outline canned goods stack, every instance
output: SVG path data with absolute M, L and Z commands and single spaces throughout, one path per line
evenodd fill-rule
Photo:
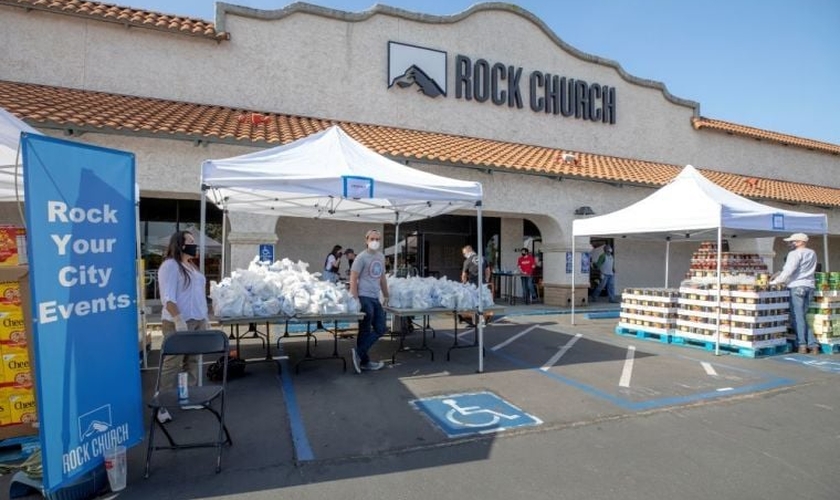
M 815 293 L 806 316 L 808 323 L 811 327 L 820 344 L 840 344 L 840 291 L 832 290 L 820 290 L 819 287 Z
M 720 343 L 753 349 L 786 345 L 786 334 L 789 322 L 789 292 L 781 285 L 769 285 L 770 276 L 766 265 L 758 254 L 726 252 L 721 253 L 721 277 L 717 277 L 717 245 L 713 242 L 704 242 L 693 255 L 688 278 L 681 285 L 675 336 L 696 340 L 714 341 L 720 321 Z M 720 310 L 718 312 L 718 285 L 719 290 Z M 728 250 L 728 245 L 724 245 L 724 250 Z
M 746 253 L 728 252 L 728 243 L 724 243 L 724 250 L 721 254 L 721 270 L 722 276 L 737 276 L 741 275 L 755 277 L 766 283 L 770 281 L 767 266 L 758 254 Z M 686 277 L 687 279 L 706 278 L 712 278 L 717 276 L 717 246 L 715 242 L 702 242 L 698 250 L 692 254 L 690 269 Z
M 629 330 L 643 330 L 653 333 L 669 333 L 674 329 L 677 316 L 677 300 L 679 292 L 677 289 L 653 288 L 626 288 L 622 294 L 619 327 Z

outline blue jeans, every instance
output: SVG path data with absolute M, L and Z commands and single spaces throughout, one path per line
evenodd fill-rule
M 526 304 L 537 298 L 537 294 L 535 284 L 532 276 L 521 276 L 522 292 L 522 296 L 523 300 Z
M 814 289 L 807 287 L 794 287 L 790 289 L 790 309 L 791 323 L 796 334 L 797 342 L 797 346 L 805 346 L 813 348 L 818 346 L 812 331 L 809 328 L 806 319 L 806 315 Z
M 592 296 L 593 300 L 597 300 L 601 293 L 606 286 L 610 302 L 616 302 L 617 298 L 616 300 L 614 285 L 614 275 L 608 275 L 602 274 L 600 278 L 600 282 L 596 288 L 593 292 Z
M 373 345 L 386 331 L 386 317 L 384 309 L 378 299 L 368 297 L 360 296 L 359 299 L 361 307 L 361 312 L 365 314 L 364 318 L 359 321 L 359 327 L 356 350 L 362 364 L 369 363 L 368 351 Z

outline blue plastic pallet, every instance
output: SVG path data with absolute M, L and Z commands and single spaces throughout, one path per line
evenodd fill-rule
M 819 345 L 821 354 L 836 354 L 840 353 L 840 343 L 820 343 Z
M 789 344 L 756 348 L 743 347 L 726 344 L 719 344 L 720 351 L 744 357 L 754 358 L 784 354 L 789 353 L 791 349 Z M 683 337 L 675 334 L 672 338 L 673 344 L 699 348 L 709 351 L 715 351 L 715 342 Z
M 667 333 L 653 332 L 645 330 L 641 327 L 638 329 L 630 329 L 625 327 L 617 326 L 615 329 L 615 333 L 623 336 L 630 336 L 645 340 L 653 340 L 665 343 L 672 343 L 672 335 Z

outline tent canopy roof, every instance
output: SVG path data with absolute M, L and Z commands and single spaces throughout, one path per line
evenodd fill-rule
M 692 240 L 716 238 L 718 228 L 722 229 L 723 237 L 763 237 L 795 232 L 814 234 L 824 234 L 827 230 L 827 218 L 825 214 L 813 214 L 779 209 L 758 203 L 730 192 L 707 179 L 689 164 L 668 184 L 647 197 L 630 206 L 602 216 L 573 221 L 573 236 L 601 236 L 620 235 L 635 238 L 683 240 Z
M 462 208 L 473 207 L 482 197 L 481 183 L 452 179 L 417 170 L 388 159 L 370 150 L 350 137 L 337 125 L 289 144 L 228 159 L 206 160 L 202 165 L 202 188 L 210 191 L 212 200 L 223 209 L 275 215 L 386 223 L 403 222 L 431 217 Z
M 0 201 L 14 201 L 18 198 L 15 191 L 16 182 L 18 187 L 19 197 L 23 199 L 23 176 L 20 168 L 15 169 L 16 158 L 17 158 L 21 133 L 25 132 L 33 134 L 40 134 L 40 133 L 4 109 L 0 108 Z

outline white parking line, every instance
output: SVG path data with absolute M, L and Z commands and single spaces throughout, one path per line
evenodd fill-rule
M 540 369 L 543 371 L 547 371 L 559 361 L 562 356 L 566 354 L 571 347 L 582 337 L 582 333 L 577 333 L 563 346 L 559 349 L 557 353 L 544 364 Z
M 513 336 L 491 348 L 491 351 L 495 351 L 504 347 L 508 345 L 529 332 L 539 327 L 541 325 L 532 325 L 532 326 Z
M 701 362 L 701 365 L 704 369 L 707 374 L 708 375 L 712 376 L 716 376 L 718 375 L 716 371 L 712 365 L 710 363 L 706 362 Z
M 625 362 L 620 379 L 619 384 L 620 387 L 629 387 L 631 379 L 634 362 L 634 355 L 636 347 L 632 346 L 628 346 L 628 350 Z

